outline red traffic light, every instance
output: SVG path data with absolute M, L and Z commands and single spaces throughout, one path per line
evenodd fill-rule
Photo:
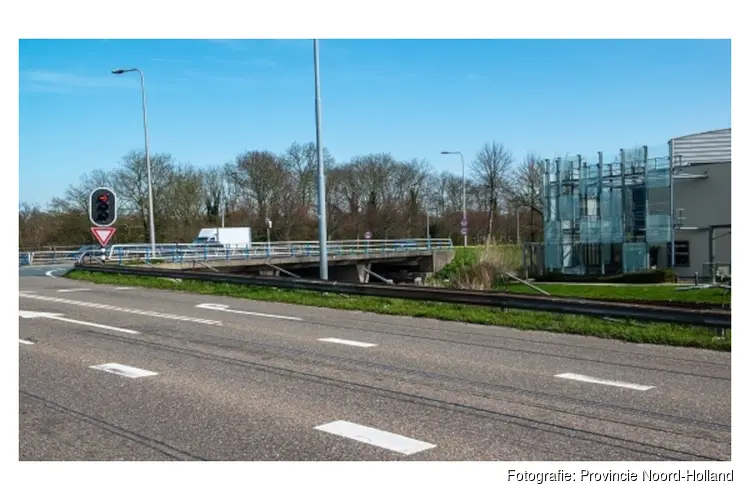
M 96 188 L 90 193 L 89 208 L 89 219 L 94 225 L 99 227 L 106 226 L 111 226 L 117 218 L 117 210 L 116 206 L 117 198 L 115 192 L 108 188 Z

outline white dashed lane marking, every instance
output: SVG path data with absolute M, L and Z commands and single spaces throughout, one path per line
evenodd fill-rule
M 29 311 L 19 310 L 19 317 L 27 319 L 42 318 L 46 319 L 66 322 L 80 325 L 102 329 L 115 331 L 123 333 L 132 334 L 136 335 L 141 333 L 136 331 L 103 324 L 88 322 L 64 317 L 64 315 L 59 313 L 52 313 L 36 311 Z
M 254 316 L 287 320 L 298 321 L 302 321 L 302 319 L 297 317 L 286 316 L 263 313 L 249 311 L 235 310 L 231 309 L 229 306 L 221 304 L 203 303 L 195 306 L 199 308 L 236 314 L 240 314 Z
M 80 306 L 138 315 L 181 321 L 191 322 L 209 325 L 222 325 L 222 321 L 176 315 L 151 311 L 126 308 L 117 306 L 80 301 L 69 299 L 64 299 L 55 297 L 41 296 L 34 294 L 27 294 L 21 293 L 20 296 L 25 298 L 51 302 Z
M 626 382 L 607 380 L 597 378 L 573 373 L 563 373 L 561 374 L 555 375 L 555 377 L 565 379 L 598 384 L 607 385 L 643 391 L 655 388 L 654 387 Z
M 157 375 L 159 373 L 130 366 L 114 363 L 107 363 L 105 364 L 90 366 L 90 368 L 118 375 L 129 378 L 138 378 Z
M 374 428 L 353 423 L 347 421 L 339 420 L 315 427 L 318 430 L 389 450 L 406 455 L 411 455 L 429 449 L 436 447 L 436 445 Z
M 324 342 L 335 343 L 365 348 L 369 347 L 373 347 L 377 345 L 377 344 L 348 340 L 344 339 L 332 338 L 322 338 L 317 340 Z

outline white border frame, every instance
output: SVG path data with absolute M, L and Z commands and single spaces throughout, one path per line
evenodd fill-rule
M 732 38 L 732 125 L 734 137 L 747 137 L 744 106 L 750 82 L 745 71 L 748 63 L 747 32 L 740 2 L 718 0 L 709 4 L 672 0 L 633 0 L 626 5 L 587 0 L 510 2 L 506 3 L 471 0 L 447 6 L 431 1 L 383 0 L 362 15 L 360 9 L 332 0 L 282 0 L 262 3 L 216 0 L 209 5 L 170 1 L 131 0 L 126 7 L 113 11 L 92 0 L 41 1 L 12 4 L 3 27 L 3 110 L 5 153 L 12 165 L 18 152 L 18 68 L 18 38 L 312 38 L 537 38 Z M 731 490 L 747 478 L 741 463 L 747 462 L 747 406 L 742 396 L 749 363 L 737 363 L 732 372 L 732 461 L 728 463 L 572 462 L 429 463 L 219 463 L 199 464 L 121 463 L 18 463 L 18 348 L 14 334 L 5 335 L 3 397 L 15 407 L 4 412 L 3 459 L 8 491 L 23 491 L 24 497 L 37 498 L 68 492 L 79 499 L 106 496 L 108 500 L 164 497 L 195 498 L 250 497 L 352 499 L 414 498 L 447 499 L 552 495 L 556 498 L 649 498 L 690 493 L 687 498 L 732 498 Z M 723 471 L 735 469 L 735 483 L 554 483 L 543 484 L 508 482 L 508 469 L 541 472 L 593 470 L 601 472 L 657 470 L 667 472 L 689 468 Z M 736 247 L 741 250 L 746 218 L 742 216 L 745 195 L 741 190 L 750 174 L 745 166 L 746 140 L 733 143 L 734 179 L 733 205 Z M 736 334 L 733 340 L 733 354 L 746 352 L 744 285 L 749 281 L 748 264 L 738 252 L 733 266 Z M 11 168 L 5 182 L 7 210 L 2 211 L 10 228 L 17 232 L 18 193 L 12 179 L 18 172 Z M 17 324 L 18 300 L 1 301 L 8 325 Z M 6 265 L 4 280 L 13 296 L 19 290 L 17 269 Z M 4 245 L 7 262 L 17 257 L 12 245 Z M 322 72 L 322 89 L 325 121 L 326 78 Z M 314 130 L 312 97 L 310 103 L 310 130 Z M 597 61 L 591 61 L 590 72 L 597 72 Z M 675 74 L 675 86 L 685 76 Z M 320 57 L 326 58 L 324 39 Z M 312 68 L 312 42 L 308 53 Z

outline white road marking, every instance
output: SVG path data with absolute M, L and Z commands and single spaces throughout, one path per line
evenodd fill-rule
M 24 311 L 19 311 L 19 316 L 26 319 L 42 318 L 56 320 L 70 323 L 99 328 L 102 329 L 116 331 L 123 333 L 134 334 L 140 334 L 140 332 L 107 325 L 82 321 L 63 317 L 63 315 L 59 313 L 51 313 L 32 311 Z
M 137 378 L 157 375 L 157 372 L 150 371 L 116 363 L 105 363 L 107 364 L 89 366 L 90 368 L 106 372 L 115 374 L 129 378 Z
M 230 309 L 228 305 L 206 303 L 202 304 L 196 305 L 197 308 L 200 308 L 218 311 L 240 314 L 256 316 L 290 320 L 297 321 L 301 321 L 302 319 L 297 317 L 285 316 L 270 314 L 254 312 L 236 310 Z
M 61 271 L 64 271 L 64 269 L 52 269 L 54 270 L 50 270 L 45 273 L 46 276 L 54 278 L 58 278 L 59 277 L 53 274 L 53 273 Z
M 92 289 L 88 288 L 73 288 L 71 289 L 62 289 L 56 290 L 60 293 L 76 292 L 81 291 L 89 291 Z
M 372 347 L 377 345 L 377 344 L 362 342 L 343 339 L 333 338 L 320 338 L 319 341 L 326 342 L 335 343 L 353 346 L 362 347 Z
M 34 343 L 34 342 L 22 339 L 19 338 L 19 343 L 29 345 L 33 345 Z
M 560 378 L 585 382 L 602 384 L 637 390 L 644 391 L 654 388 L 654 386 L 649 386 L 617 381 L 606 380 L 573 373 L 563 373 L 554 376 Z
M 344 437 L 406 455 L 414 454 L 429 449 L 436 447 L 436 445 L 374 428 L 361 425 L 346 421 L 339 420 L 315 427 L 315 429 L 332 434 Z
M 26 298 L 81 306 L 139 315 L 197 323 L 211 325 L 222 325 L 222 321 L 175 315 L 152 311 L 132 309 L 110 305 L 86 302 L 60 298 L 27 294 L 22 293 L 20 296 Z
M 135 287 L 131 287 L 125 286 L 123 287 L 116 287 L 115 290 L 131 290 L 137 288 Z

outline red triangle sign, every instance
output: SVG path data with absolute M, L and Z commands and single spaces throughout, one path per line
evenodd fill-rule
M 102 247 L 106 246 L 116 231 L 116 227 L 92 227 L 91 232 Z

